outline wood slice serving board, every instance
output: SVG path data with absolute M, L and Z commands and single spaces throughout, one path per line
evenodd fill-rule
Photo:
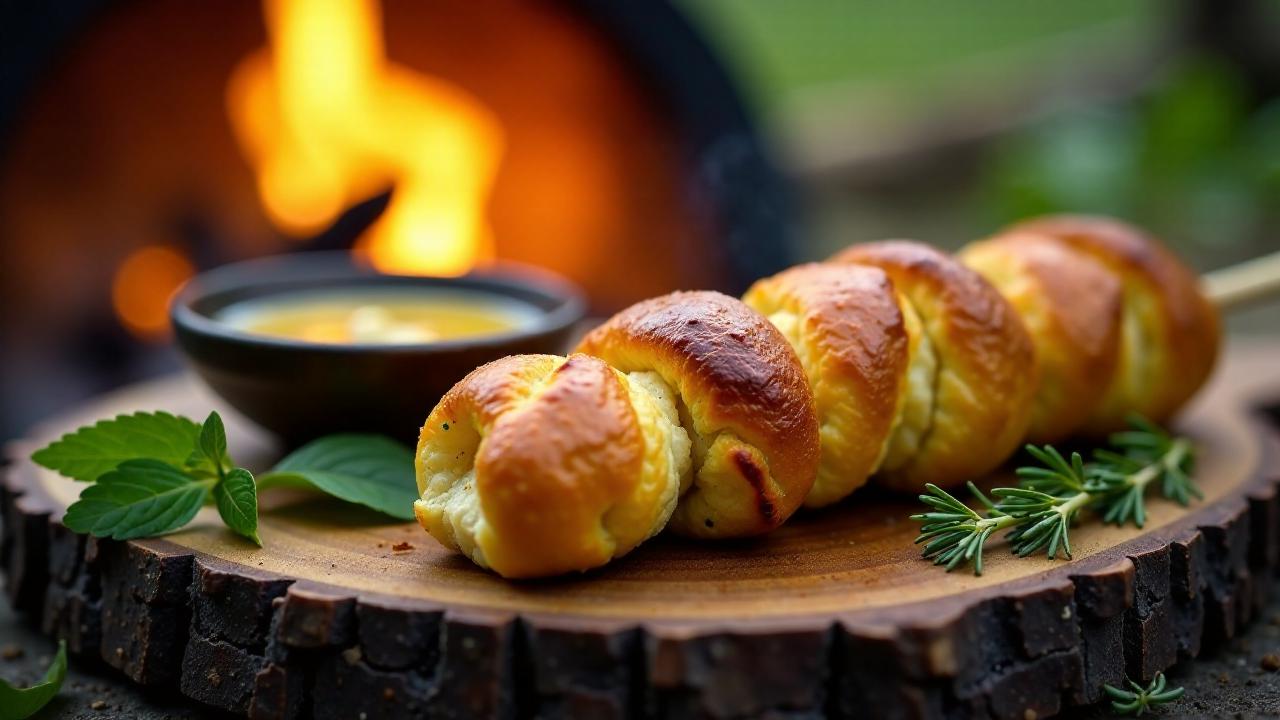
M 76 536 L 58 521 L 81 487 L 28 462 L 29 452 L 77 425 L 123 412 L 161 408 L 199 418 L 222 404 L 184 376 L 130 387 L 47 424 L 11 447 L 3 491 L 3 559 L 10 599 L 81 655 L 100 657 L 140 684 L 174 686 L 200 702 L 252 717 L 649 716 L 1047 717 L 1068 705 L 1098 701 L 1102 684 L 1150 677 L 1214 639 L 1229 637 L 1257 608 L 1280 555 L 1279 453 L 1276 428 L 1257 407 L 1280 398 L 1280 344 L 1234 344 L 1211 385 L 1177 424 L 1198 446 L 1197 480 L 1206 497 L 1188 509 L 1153 499 L 1145 530 L 1087 524 L 1073 532 L 1074 561 L 1011 558 L 1001 542 L 989 548 L 985 575 L 944 572 L 917 557 L 914 499 L 869 492 L 828 511 L 800 515 L 766 539 L 705 545 L 662 536 L 601 571 L 562 580 L 506 582 L 441 549 L 415 525 L 391 523 L 357 508 L 296 491 L 271 491 L 262 498 L 261 534 L 266 549 L 257 549 L 231 535 L 207 508 L 188 529 L 159 539 L 115 543 Z M 263 467 L 275 453 L 265 437 L 227 411 L 231 448 L 240 462 Z

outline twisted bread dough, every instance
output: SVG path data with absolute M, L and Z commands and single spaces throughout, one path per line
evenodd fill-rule
M 833 262 L 876 266 L 884 270 L 918 315 L 937 359 L 932 394 L 933 410 L 916 453 L 900 467 L 886 467 L 875 480 L 896 490 L 914 491 L 928 482 L 951 486 L 982 475 L 1002 462 L 1022 441 L 1030 421 L 1033 395 L 1037 385 L 1038 371 L 1033 344 L 1017 314 L 990 284 L 949 256 L 927 245 L 906 241 L 888 241 L 853 246 L 834 257 Z
M 438 541 L 506 577 L 535 577 L 593 568 L 623 554 L 662 529 L 674 509 L 682 478 L 689 474 L 689 439 L 679 424 L 673 395 L 662 381 L 648 372 L 625 375 L 597 359 L 585 356 L 516 355 L 492 362 L 472 372 L 445 395 L 422 428 L 415 460 L 420 497 L 414 511 L 421 525 Z
M 1026 231 L 1012 231 L 966 247 L 959 255 L 961 261 L 978 271 L 999 290 L 1017 311 L 1035 344 L 1041 370 L 1039 387 L 1036 391 L 1028 440 L 1041 443 L 1056 441 L 1080 431 L 1101 405 L 1118 365 L 1122 322 L 1122 294 L 1120 281 L 1109 269 L 1090 257 L 1061 246 L 1051 238 Z
M 1217 311 L 1201 290 L 1197 277 L 1157 240 L 1133 226 L 1109 218 L 1064 215 L 1039 218 L 1016 225 L 1010 230 L 1047 236 L 1073 252 L 1089 256 L 1104 265 L 1121 282 L 1123 299 L 1119 367 L 1110 379 L 1105 396 L 1082 430 L 1093 434 L 1109 432 L 1124 427 L 1126 416 L 1135 412 L 1157 422 L 1167 420 L 1206 382 L 1215 362 L 1220 340 L 1220 322 Z
M 932 362 L 916 360 L 926 366 L 916 384 L 924 392 L 910 393 L 912 357 L 932 359 L 913 312 L 905 317 L 899 306 L 903 303 L 886 274 L 877 268 L 807 263 L 755 283 L 743 297 L 746 303 L 768 317 L 795 349 L 808 378 L 820 424 L 821 458 L 816 481 L 804 505 L 816 508 L 836 502 L 863 485 L 888 454 L 895 428 L 914 428 L 923 422 L 908 412 L 910 398 L 921 397 L 927 405 L 932 399 Z M 920 414 L 927 420 L 928 410 Z
M 813 484 L 818 464 L 818 427 L 814 401 L 798 359 L 782 335 L 765 318 L 736 299 L 712 291 L 677 292 L 630 306 L 586 335 L 577 350 L 600 358 L 624 372 L 651 371 L 673 388 L 682 425 L 692 440 L 693 479 L 671 518 L 670 528 L 681 535 L 699 537 L 738 537 L 768 532 L 783 522 L 800 506 Z
M 1160 421 L 1174 413 L 1207 378 L 1217 353 L 1219 319 L 1191 273 L 1149 236 L 1114 220 L 1062 216 L 1026 222 L 965 249 L 958 260 L 917 242 L 891 241 L 853 246 L 826 263 L 799 266 L 754 284 L 741 301 L 713 292 L 676 293 L 633 305 L 588 334 L 573 357 L 515 356 L 486 365 L 459 382 L 435 407 L 422 430 L 417 455 L 418 519 L 437 540 L 508 577 L 532 577 L 597 567 L 631 549 L 667 524 L 682 535 L 728 538 L 767 532 L 786 520 L 799 505 L 822 506 L 840 500 L 872 478 L 894 489 L 916 491 L 926 482 L 954 486 L 1000 464 L 1026 436 L 1038 442 L 1113 429 L 1133 410 Z
M 416 471 L 421 498 L 414 506 L 419 521 L 438 541 L 507 577 L 531 577 L 593 568 L 625 553 L 669 523 L 674 531 L 698 537 L 731 537 L 758 534 L 777 527 L 799 507 L 813 483 L 818 461 L 818 432 L 812 397 L 793 351 L 775 328 L 738 300 L 712 292 L 677 293 L 642 303 L 614 317 L 582 340 L 582 349 L 609 361 L 579 353 L 566 358 L 542 355 L 511 356 L 479 368 L 451 389 L 427 418 L 419 439 Z

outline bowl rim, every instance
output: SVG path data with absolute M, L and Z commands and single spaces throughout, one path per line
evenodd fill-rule
M 461 276 L 423 276 L 379 272 L 347 251 L 306 251 L 265 256 L 221 265 L 190 278 L 174 293 L 170 305 L 170 322 L 181 346 L 183 333 L 249 346 L 339 355 L 360 354 L 414 354 L 494 347 L 562 332 L 585 318 L 586 302 L 582 291 L 566 278 L 538 267 L 505 260 L 482 265 Z M 453 339 L 399 343 L 356 342 L 352 343 L 323 343 L 257 334 L 237 329 L 195 309 L 195 303 L 217 295 L 279 284 L 281 293 L 300 289 L 294 286 L 331 281 L 336 288 L 344 280 L 359 280 L 363 285 L 412 286 L 434 286 L 449 285 L 462 290 L 494 292 L 526 301 L 529 294 L 540 296 L 551 306 L 531 324 L 503 332 Z M 283 268 L 290 273 L 287 277 L 272 277 L 272 270 L 279 272 Z M 504 288 L 522 292 L 503 293 Z

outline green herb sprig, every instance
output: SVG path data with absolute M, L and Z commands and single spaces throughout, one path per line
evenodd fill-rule
M 1190 440 L 1174 437 L 1144 418 L 1130 417 L 1131 430 L 1111 435 L 1109 448 L 1095 451 L 1091 462 L 1086 463 L 1078 452 L 1068 459 L 1052 446 L 1026 446 L 1027 451 L 1038 465 L 1017 468 L 1018 486 L 991 489 L 993 501 L 972 483 L 967 486 L 982 508 L 976 511 L 934 484 L 926 485 L 927 493 L 918 497 L 931 510 L 911 517 L 923 524 L 916 544 L 925 543 L 921 555 L 950 571 L 964 564 L 971 564 L 975 574 L 982 575 L 984 547 L 995 533 L 1005 531 L 1012 552 L 1021 558 L 1043 551 L 1048 558 L 1071 557 L 1070 530 L 1085 511 L 1098 515 L 1105 523 L 1145 525 L 1145 492 L 1155 484 L 1164 496 L 1185 506 L 1201 495 L 1191 479 L 1194 455 Z
M 1131 690 L 1114 687 L 1108 684 L 1103 686 L 1103 690 L 1111 699 L 1112 710 L 1118 714 L 1140 716 L 1155 706 L 1175 702 L 1184 695 L 1184 687 L 1167 688 L 1167 682 L 1163 673 L 1157 673 L 1151 683 L 1145 688 L 1130 680 L 1126 680 Z
M 0 680 L 0 720 L 23 720 L 34 715 L 51 701 L 60 690 L 67 672 L 66 641 L 60 641 L 58 650 L 41 682 L 27 688 L 15 688 L 4 680 Z
M 346 434 L 323 437 L 296 450 L 259 477 L 233 462 L 229 454 L 224 424 L 215 411 L 201 423 L 164 412 L 138 412 L 82 427 L 32 454 L 34 462 L 89 485 L 66 511 L 62 522 L 72 530 L 120 540 L 156 536 L 186 526 L 203 505 L 213 503 L 224 523 L 234 532 L 262 547 L 258 529 L 258 492 L 269 487 L 308 487 L 402 520 L 413 519 L 412 505 L 416 497 L 411 451 L 383 436 Z

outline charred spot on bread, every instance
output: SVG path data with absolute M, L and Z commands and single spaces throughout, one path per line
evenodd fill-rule
M 743 449 L 739 448 L 732 451 L 731 457 L 741 476 L 748 482 L 755 492 L 757 500 L 757 508 L 762 519 L 768 524 L 779 524 L 783 518 L 778 517 L 775 505 L 770 496 L 771 495 L 766 485 L 765 472 L 757 466 L 751 455 Z

